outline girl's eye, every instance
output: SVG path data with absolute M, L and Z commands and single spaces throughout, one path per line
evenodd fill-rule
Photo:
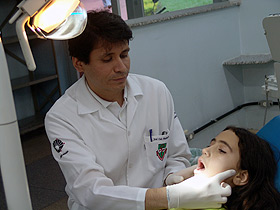
M 219 152 L 222 153 L 226 154 L 226 151 L 222 150 L 224 149 L 219 149 Z

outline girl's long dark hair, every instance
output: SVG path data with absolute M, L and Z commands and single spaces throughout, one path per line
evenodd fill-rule
M 226 204 L 228 210 L 280 210 L 280 194 L 275 187 L 275 178 L 277 170 L 277 164 L 276 157 L 269 143 L 256 135 L 245 129 L 229 126 L 224 130 L 230 130 L 234 132 L 239 138 L 240 159 L 240 168 L 243 170 L 247 170 L 249 175 L 249 180 L 247 184 L 242 186 L 236 186 L 232 188 L 232 195 L 228 198 L 228 202 Z

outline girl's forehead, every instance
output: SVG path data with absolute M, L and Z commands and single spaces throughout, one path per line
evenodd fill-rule
M 237 135 L 231 130 L 225 130 L 215 137 L 215 141 L 218 142 L 225 142 L 229 145 L 234 149 L 238 149 L 238 145 L 239 139 Z

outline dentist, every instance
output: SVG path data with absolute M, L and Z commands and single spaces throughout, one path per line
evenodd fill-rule
M 193 177 L 182 182 L 181 177 L 173 173 L 178 171 L 192 173 L 193 169 L 188 160 L 191 154 L 178 118 L 175 113 L 172 96 L 165 85 L 160 81 L 144 76 L 129 73 L 130 66 L 129 47 L 129 42 L 132 38 L 132 32 L 126 23 L 117 15 L 105 11 L 95 12 L 88 12 L 88 22 L 85 31 L 79 36 L 69 41 L 69 51 L 74 66 L 83 76 L 74 84 L 65 93 L 54 105 L 47 114 L 45 120 L 46 131 L 52 147 L 52 154 L 59 165 L 66 180 L 66 191 L 69 197 L 68 202 L 69 209 L 74 210 L 102 209 L 129 210 L 136 209 L 140 210 L 176 208 L 178 207 L 195 209 L 208 207 L 217 208 L 227 201 L 227 196 L 231 195 L 231 187 L 221 185 L 222 181 L 233 175 L 232 171 L 225 172 L 209 179 L 204 177 Z M 165 181 L 168 176 L 168 183 L 179 183 L 165 187 Z

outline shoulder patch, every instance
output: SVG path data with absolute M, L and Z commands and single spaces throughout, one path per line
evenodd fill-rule
M 54 149 L 59 153 L 60 153 L 60 158 L 63 158 L 61 157 L 68 153 L 68 151 L 64 152 L 63 153 L 63 148 L 65 144 L 65 142 L 63 142 L 63 141 L 59 139 L 55 139 L 53 142 L 53 144 L 52 144 Z

